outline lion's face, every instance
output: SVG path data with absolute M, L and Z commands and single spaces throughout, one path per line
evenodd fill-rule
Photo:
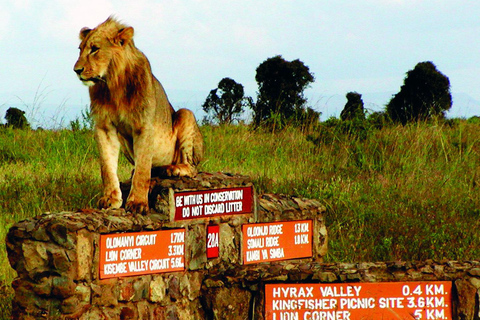
M 109 19 L 94 29 L 83 28 L 80 32 L 80 36 L 81 42 L 79 47 L 80 53 L 78 60 L 75 64 L 74 69 L 79 79 L 87 86 L 92 86 L 101 81 L 105 82 L 107 77 L 109 68 L 112 63 L 112 59 L 119 56 L 133 36 L 133 28 L 130 27 L 124 28 L 113 20 Z

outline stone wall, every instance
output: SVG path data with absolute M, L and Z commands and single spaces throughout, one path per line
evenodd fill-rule
M 19 275 L 14 282 L 15 296 L 13 303 L 13 319 L 264 319 L 265 292 L 263 287 L 268 283 L 345 283 L 405 281 L 452 281 L 454 290 L 452 294 L 454 319 L 469 320 L 479 319 L 480 261 L 438 261 L 371 263 L 322 263 L 327 247 L 327 232 L 323 218 L 324 209 L 318 201 L 268 194 L 256 196 L 253 213 L 182 221 L 172 221 L 172 193 L 179 190 L 199 190 L 252 185 L 248 177 L 219 174 L 201 174 L 195 179 L 153 179 L 150 201 L 152 212 L 146 216 L 128 214 L 123 210 L 86 210 L 75 212 L 49 213 L 14 224 L 7 237 L 7 247 L 10 263 Z M 99 278 L 99 251 L 100 235 L 125 232 L 162 230 L 182 227 L 186 229 L 185 250 L 185 271 L 106 279 Z M 241 255 L 241 225 L 248 223 L 299 220 L 310 219 L 314 221 L 313 254 L 312 258 L 243 265 Z M 206 259 L 206 227 L 213 223 L 220 225 L 220 251 L 218 259 Z M 128 183 L 121 187 L 128 192 Z
M 312 219 L 316 232 L 313 238 L 313 256 L 301 262 L 321 262 L 327 248 L 327 234 L 323 219 L 324 208 L 317 201 L 277 195 L 254 196 L 254 209 L 252 213 L 179 221 L 173 221 L 173 193 L 177 191 L 202 190 L 235 187 L 253 186 L 248 177 L 218 174 L 201 174 L 195 179 L 152 179 L 150 201 L 151 213 L 145 216 L 126 213 L 123 209 L 115 210 L 84 210 L 76 212 L 49 213 L 17 223 L 11 228 L 7 237 L 7 247 L 10 264 L 18 272 L 18 277 L 13 283 L 15 294 L 13 305 L 13 314 L 15 319 L 208 319 L 244 319 L 245 314 L 252 313 L 251 306 L 255 292 L 239 283 L 237 279 L 223 278 L 228 272 L 234 272 L 240 278 L 256 270 L 255 266 L 248 268 L 243 267 L 241 253 L 242 225 L 249 223 Z M 99 279 L 99 251 L 100 235 L 128 232 L 165 230 L 174 228 L 185 228 L 185 271 L 106 279 Z M 218 258 L 206 259 L 206 228 L 213 223 L 219 225 L 220 245 Z M 274 268 L 283 268 L 301 260 L 292 260 L 273 264 Z M 123 184 L 124 193 L 128 193 L 128 184 Z

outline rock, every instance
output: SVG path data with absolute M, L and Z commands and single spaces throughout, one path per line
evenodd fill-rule
M 167 290 L 167 284 L 165 281 L 163 276 L 154 276 L 153 279 L 150 284 L 150 292 L 149 301 L 154 302 L 163 303 L 161 302 L 165 303 L 166 296 Z
M 118 294 L 117 279 L 109 279 L 107 280 L 103 280 L 98 284 L 92 284 L 92 304 L 102 307 L 118 306 Z
M 53 277 L 52 282 L 52 295 L 56 298 L 60 299 L 64 299 L 73 296 L 75 293 L 76 284 L 73 282 L 72 278 L 64 277 L 65 276 L 61 277 Z
M 77 276 L 76 280 L 91 280 L 91 273 L 90 273 L 92 266 L 93 259 L 92 254 L 93 249 L 92 246 L 92 242 L 93 242 L 91 238 L 90 233 L 85 230 L 81 230 L 77 232 L 77 249 L 76 251 L 77 255 L 76 260 L 77 272 Z
M 319 280 L 320 282 L 327 283 L 335 282 L 338 279 L 336 274 L 332 272 L 320 272 L 316 274 L 315 274 L 312 279 L 315 280 Z
M 234 287 L 232 288 L 221 287 L 212 289 L 204 296 L 204 303 L 213 315 L 213 319 L 219 320 L 228 319 L 249 319 L 249 314 L 251 294 L 249 291 Z
M 458 296 L 458 303 L 456 313 L 456 319 L 467 320 L 474 320 L 479 318 L 478 309 L 475 311 L 475 308 L 477 293 L 477 289 L 468 281 L 463 279 L 459 279 L 454 282 L 455 286 Z M 475 315 L 475 312 L 478 314 Z

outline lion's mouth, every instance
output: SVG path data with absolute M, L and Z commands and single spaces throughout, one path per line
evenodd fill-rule
M 95 77 L 88 78 L 84 78 L 80 76 L 79 75 L 79 79 L 85 84 L 91 83 L 96 84 L 100 82 L 105 82 L 107 81 L 103 78 L 99 76 Z

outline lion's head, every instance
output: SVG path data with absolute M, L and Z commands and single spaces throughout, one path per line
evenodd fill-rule
M 134 47 L 133 38 L 134 31 L 132 27 L 125 26 L 117 21 L 112 16 L 94 29 L 84 28 L 80 31 L 80 54 L 78 59 L 74 66 L 74 70 L 77 74 L 79 78 L 85 85 L 92 86 L 101 81 L 106 82 L 111 70 L 120 71 L 117 69 L 122 68 L 122 61 L 125 57 L 126 53 L 130 47 Z

